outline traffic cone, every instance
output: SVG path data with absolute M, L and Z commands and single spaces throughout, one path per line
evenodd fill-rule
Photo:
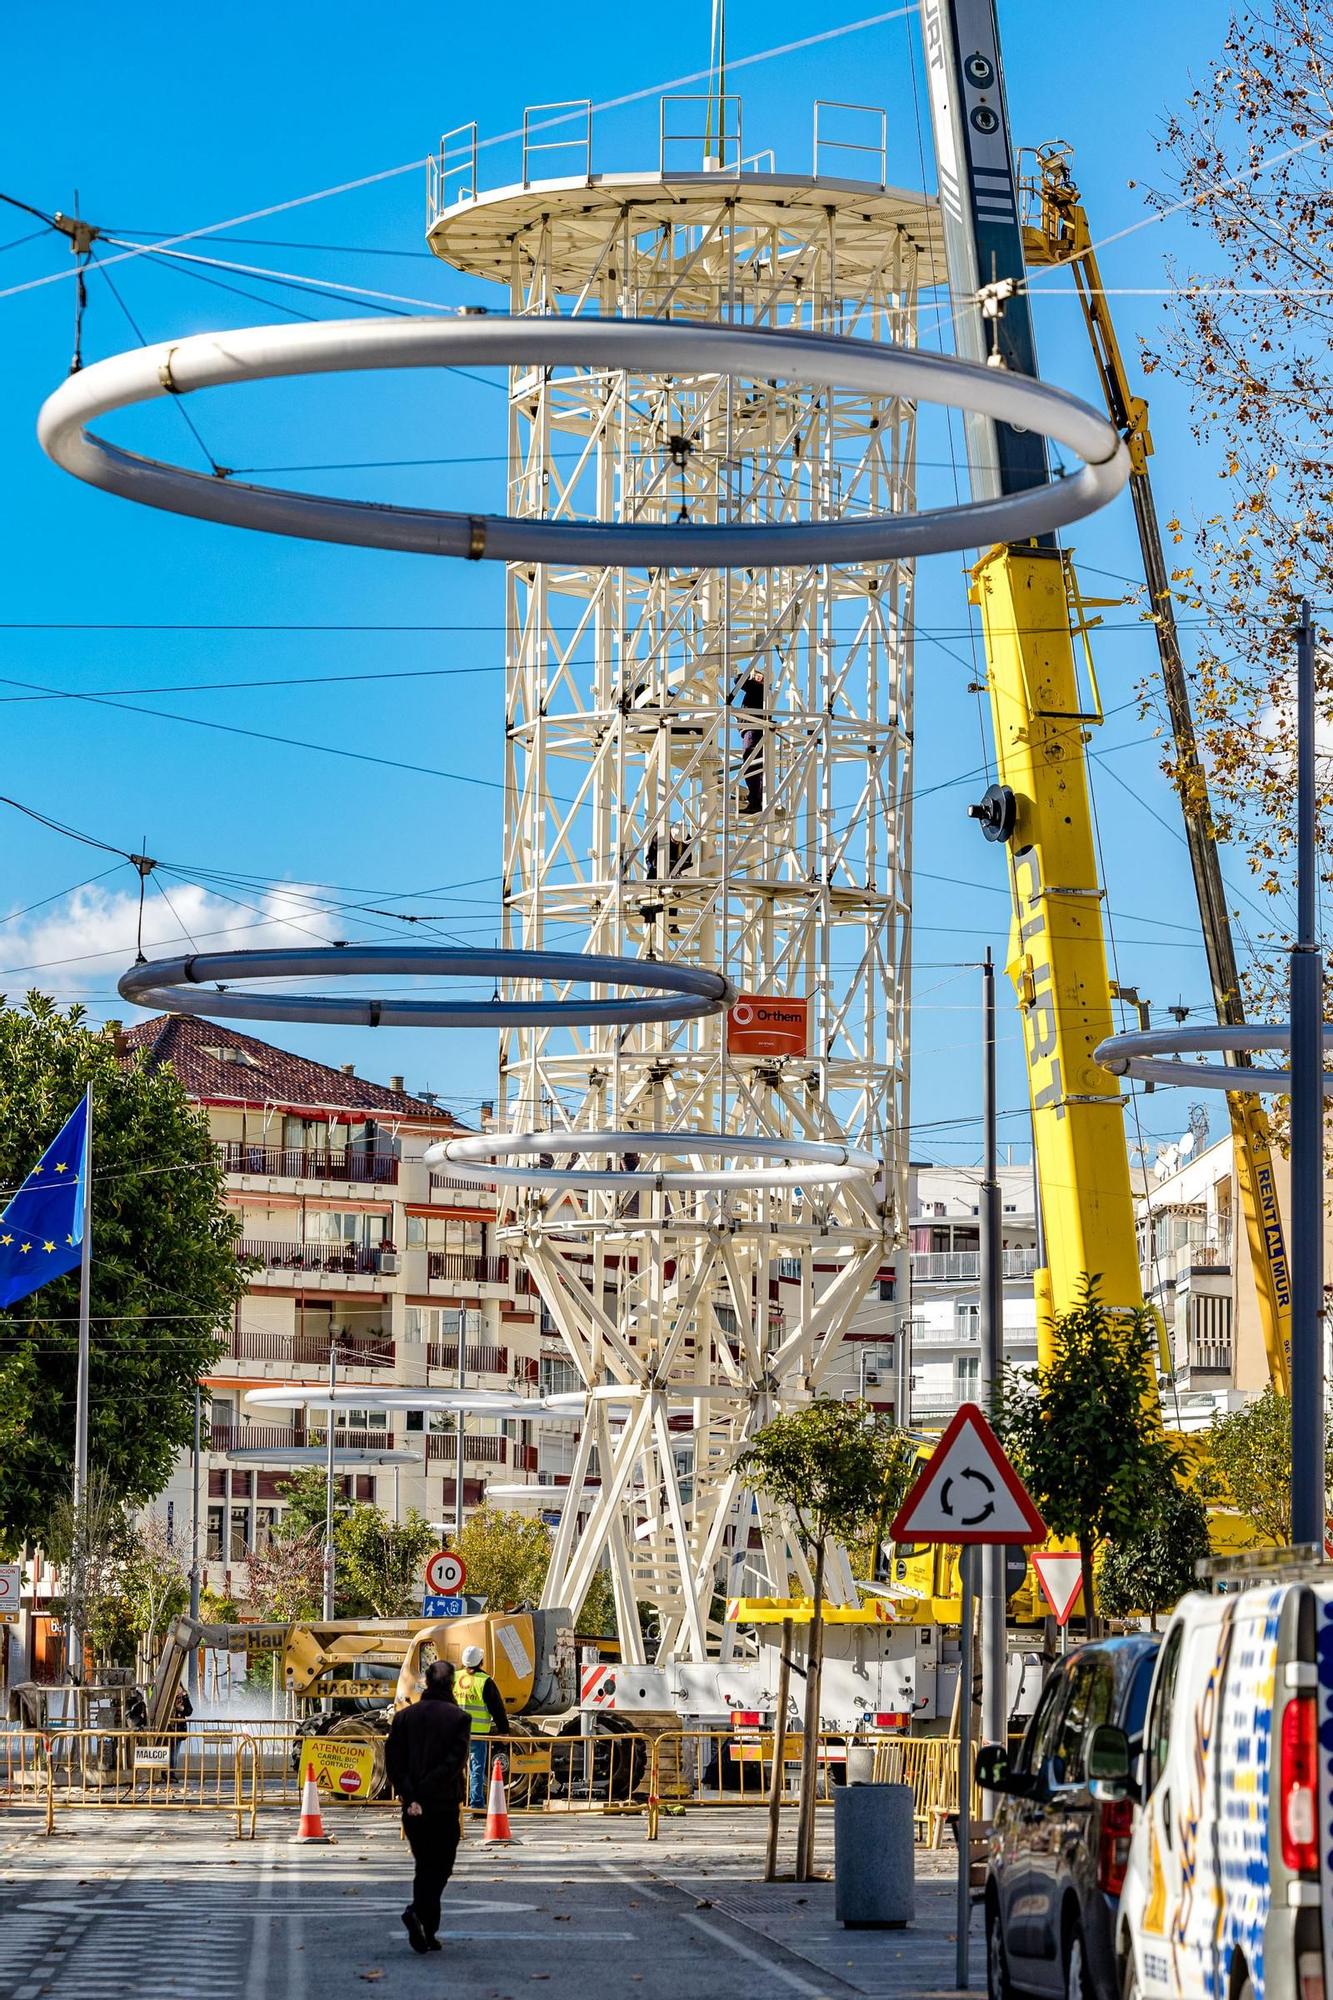
M 510 1827 L 502 1766 L 497 1757 L 493 1763 L 489 1792 L 487 1820 L 483 1844 L 513 1843 L 513 1837 Z
M 316 1782 L 313 1763 L 307 1765 L 302 1795 L 300 1820 L 296 1840 L 301 1843 L 329 1843 L 330 1837 L 324 1832 L 318 1787 Z

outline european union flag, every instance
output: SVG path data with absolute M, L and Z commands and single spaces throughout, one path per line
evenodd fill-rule
M 80 1264 L 84 1229 L 88 1152 L 88 1104 L 86 1095 L 0 1216 L 0 1307 L 6 1307 Z

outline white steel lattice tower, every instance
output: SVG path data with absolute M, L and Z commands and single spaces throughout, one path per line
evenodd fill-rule
M 778 1520 L 759 1517 L 731 1468 L 743 1441 L 772 1414 L 830 1386 L 848 1325 L 903 1230 L 905 1173 L 912 571 L 896 561 L 876 566 L 635 571 L 516 565 L 507 572 L 505 944 L 668 958 L 725 971 L 741 994 L 808 1003 L 808 1037 L 792 1052 L 742 1053 L 723 1019 L 617 1029 L 511 1031 L 502 1045 L 500 1123 L 510 1131 L 551 1130 L 548 1166 L 716 1168 L 717 1148 L 691 1153 L 690 1133 L 849 1141 L 885 1163 L 881 1181 L 764 1189 L 740 1168 L 726 1190 L 517 1188 L 500 1212 L 508 1247 L 523 1258 L 590 1395 L 544 1599 L 577 1607 L 600 1563 L 608 1562 L 629 1660 L 639 1631 L 635 1600 L 657 1607 L 659 1656 L 703 1659 L 730 1644 L 715 1607 L 748 1565 L 754 1586 L 782 1596 L 811 1580 Z M 592 176 L 589 116 L 579 107 L 544 107 L 574 118 L 583 170 L 576 178 L 530 179 L 490 194 L 477 190 L 475 128 L 449 137 L 432 172 L 430 247 L 452 265 L 505 286 L 511 313 L 695 319 L 913 343 L 919 289 L 940 276 L 933 206 L 884 186 L 857 181 L 745 170 L 671 171 L 665 138 L 657 173 Z M 753 382 L 589 370 L 513 370 L 509 387 L 509 511 L 545 517 L 774 524 L 913 507 L 915 410 L 903 401 Z M 578 1130 L 679 1132 L 678 1152 L 577 1154 Z M 856 1597 L 844 1560 L 831 1578 L 833 1600 Z M 687 102 L 664 103 L 663 132 Z

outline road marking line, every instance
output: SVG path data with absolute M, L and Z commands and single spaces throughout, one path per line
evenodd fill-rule
M 716 1926 L 694 1913 L 685 1913 L 685 1920 L 717 1943 L 758 1966 L 796 1991 L 811 1996 L 816 2000 L 827 2000 L 828 1985 L 816 1985 L 775 1962 L 741 1941 L 731 1937 Z

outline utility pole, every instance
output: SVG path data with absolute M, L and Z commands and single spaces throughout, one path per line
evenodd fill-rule
M 456 1418 L 457 1441 L 456 1446 L 455 1547 L 463 1529 L 463 1501 L 465 1446 L 464 1412 L 461 1403 Z M 458 1330 L 458 1385 L 461 1393 L 466 1389 L 466 1308 L 460 1308 Z
M 82 1683 L 84 1638 L 82 1623 L 83 1598 L 88 1558 L 87 1500 L 89 1445 L 90 1307 L 92 1218 L 91 1194 L 93 1119 L 91 1082 L 86 1088 L 81 1188 L 80 1293 L 79 1298 L 74 1450 L 72 1578 L 74 1602 L 80 1607 L 78 1621 L 70 1620 L 68 1672 L 73 1680 Z
M 196 1382 L 194 1396 L 192 1463 L 191 1559 L 189 1575 L 190 1595 L 190 1619 L 198 1623 L 200 1611 L 201 1577 L 200 1550 L 201 1387 Z M 197 1695 L 198 1673 L 198 1647 L 191 1644 L 187 1665 L 187 1686 L 192 1700 Z
M 323 1617 L 327 1622 L 335 1617 L 335 1565 L 334 1522 L 336 1344 L 331 1330 L 329 1354 L 329 1402 L 326 1437 L 326 1507 L 324 1561 Z
M 1319 941 L 1315 744 L 1316 694 L 1315 645 L 1308 600 L 1302 602 L 1297 632 L 1297 932 L 1290 963 L 1291 1076 L 1292 1290 L 1291 1389 L 1292 1431 L 1292 1540 L 1322 1550 L 1325 1532 L 1324 1459 L 1323 1249 L 1324 1177 L 1323 967 Z
M 980 1193 L 979 1318 L 980 1352 L 979 1383 L 981 1404 L 990 1422 L 995 1422 L 1003 1383 L 1003 1251 L 1001 1245 L 1001 1192 L 998 1169 L 996 1082 L 996 1003 L 994 962 L 988 947 L 982 969 L 983 1017 L 983 1167 Z M 1008 1730 L 1006 1551 L 1000 1545 L 985 1545 L 981 1552 L 981 1592 L 982 1742 L 1003 1744 Z

